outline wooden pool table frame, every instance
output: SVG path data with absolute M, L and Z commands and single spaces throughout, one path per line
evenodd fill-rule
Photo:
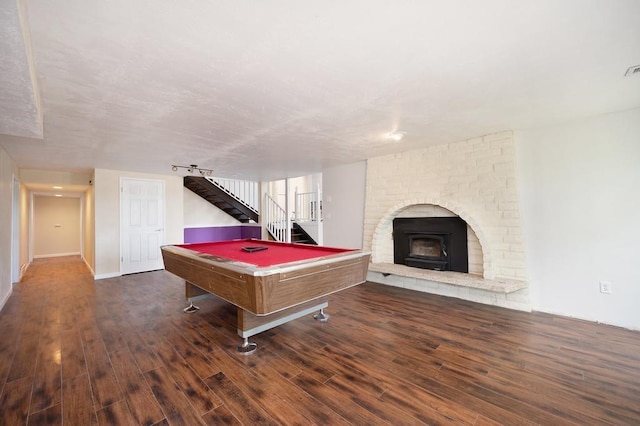
M 318 319 L 323 319 L 323 309 L 328 306 L 327 295 L 346 289 L 365 282 L 370 257 L 370 253 L 359 250 L 345 252 L 321 257 L 265 267 L 259 267 L 246 263 L 216 257 L 178 246 L 162 246 L 162 254 L 166 270 L 186 280 L 185 292 L 188 299 L 204 293 L 210 293 L 227 301 L 238 307 L 237 332 L 245 340 L 238 352 L 251 353 L 255 348 L 255 344 L 248 342 L 248 338 L 256 334 L 315 311 L 320 311 Z

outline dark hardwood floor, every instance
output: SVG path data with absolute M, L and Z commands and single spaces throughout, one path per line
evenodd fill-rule
M 328 324 L 305 317 L 253 337 L 259 351 L 249 356 L 236 355 L 235 308 L 216 298 L 200 300 L 200 313 L 184 314 L 183 282 L 163 270 L 94 282 L 82 261 L 76 256 L 35 261 L 0 313 L 0 425 L 44 425 L 138 424 L 179 425 L 214 424 L 458 424 L 487 425 L 545 424 L 550 425 L 640 424 L 640 333 L 612 327 L 538 313 L 529 314 L 373 284 L 365 284 L 329 297 Z

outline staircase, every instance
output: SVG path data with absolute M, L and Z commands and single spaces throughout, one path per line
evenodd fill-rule
M 259 218 L 259 213 L 235 197 L 228 191 L 204 177 L 190 176 L 185 176 L 183 182 L 185 187 L 233 217 L 244 224 L 252 221 L 257 223 Z
M 291 242 L 312 245 L 317 245 L 316 241 L 314 241 L 312 237 L 310 237 L 308 233 L 297 223 L 293 222 L 292 224 L 291 237 Z
M 243 223 L 262 221 L 270 236 L 277 241 L 290 241 L 295 243 L 317 245 L 318 243 L 303 227 L 300 223 L 314 224 L 317 229 L 311 228 L 311 234 L 318 235 L 320 244 L 322 240 L 321 229 L 321 210 L 320 191 L 313 193 L 295 193 L 296 211 L 295 219 L 287 217 L 287 212 L 268 194 L 264 194 L 264 202 L 260 208 L 260 194 L 259 185 L 255 182 L 221 178 L 192 176 L 185 176 L 182 181 L 185 187 L 239 221 Z M 257 209 L 261 209 L 261 218 Z

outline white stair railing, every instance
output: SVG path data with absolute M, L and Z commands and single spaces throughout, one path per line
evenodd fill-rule
M 267 194 L 265 194 L 265 202 L 264 202 L 262 215 L 266 228 L 277 241 L 284 242 L 287 240 L 287 235 L 288 223 L 285 210 L 271 197 Z
M 308 222 L 322 220 L 322 207 L 320 198 L 321 196 L 319 191 L 317 192 L 295 193 L 295 221 L 300 222 Z
M 257 213 L 259 213 L 260 205 L 260 194 L 258 182 L 241 180 L 212 177 L 206 177 L 206 179 L 252 210 Z

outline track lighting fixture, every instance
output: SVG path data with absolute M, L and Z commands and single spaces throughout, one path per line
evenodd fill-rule
M 172 165 L 172 169 L 175 173 L 179 169 L 186 169 L 187 171 L 188 172 L 192 174 L 197 172 L 198 173 L 202 176 L 211 176 L 214 170 L 210 169 L 200 168 L 196 164 L 192 164 L 188 166 L 176 165 Z

